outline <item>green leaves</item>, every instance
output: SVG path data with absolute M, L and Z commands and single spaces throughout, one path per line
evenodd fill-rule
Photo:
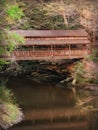
M 20 111 L 20 107 L 19 109 L 18 106 L 14 104 L 8 103 L 2 103 L 4 104 L 0 104 L 0 111 L 1 109 L 0 114 L 0 122 L 1 120 L 0 125 L 1 125 L 3 129 L 7 129 L 11 126 L 18 123 L 19 122 L 23 119 L 23 114 L 21 110 Z
M 17 6 L 19 5 L 12 5 L 14 6 L 9 6 L 7 12 L 8 15 L 11 19 L 16 20 L 20 20 L 23 15 L 23 14 L 22 10 Z
M 16 124 L 22 120 L 23 120 L 23 114 L 21 110 L 18 106 L 16 102 L 16 99 L 11 89 L 10 91 L 6 86 L 6 83 L 8 81 L 2 78 L 0 80 L 0 126 L 4 129 L 6 129 L 10 127 L 15 124 Z M 3 63 L 3 62 L 4 61 L 0 62 Z
M 11 31 L 3 30 L 1 34 L 0 32 L 1 35 L 0 36 L 1 40 L 0 38 L 0 58 L 1 56 L 0 63 L 0 71 L 2 69 L 3 65 L 8 64 L 8 62 L 3 59 L 3 56 L 9 56 L 12 51 L 17 48 L 19 42 L 19 44 L 21 44 L 25 42 L 24 39 L 25 38 L 21 36 L 16 33 L 12 32 L 14 33 L 9 32 Z
M 0 47 L 0 55 L 3 55 L 5 50 L 5 48 L 4 47 Z
M 0 27 L 5 28 L 6 28 L 10 25 L 14 24 L 16 21 L 20 22 L 20 20 L 24 15 L 23 11 L 22 10 L 19 6 L 17 2 L 14 0 L 15 1 L 3 0 L 2 1 L 0 0 Z
M 3 59 L 0 59 L 0 71 L 6 63 L 7 64 L 9 63 Z
M 18 43 L 21 44 L 25 42 L 24 37 L 23 37 L 16 33 L 15 32 L 11 33 L 10 31 L 4 30 L 4 31 L 1 38 L 4 40 L 1 40 L 0 54 L 2 55 L 8 53 L 12 52 L 15 48 L 17 48 Z
M 11 52 L 17 47 L 17 43 L 23 43 L 24 39 L 17 34 L 13 33 L 12 34 L 8 31 L 8 27 L 10 30 L 10 25 L 17 22 L 18 24 L 23 14 L 22 9 L 20 9 L 16 1 L 14 0 L 0 0 L 0 70 L 4 71 L 5 67 L 3 66 L 9 63 L 3 58 L 6 56 Z M 22 113 L 18 107 L 15 100 L 14 96 L 11 90 L 7 89 L 5 86 L 5 81 L 3 85 L 2 81 L 1 80 L 0 83 L 0 124 L 2 128 L 7 129 L 8 127 L 21 121 L 22 119 L 23 114 Z
M 84 77 L 85 72 L 84 65 L 82 62 L 77 62 L 75 66 L 74 67 L 72 75 L 73 78 L 72 85 L 76 85 L 76 83 L 80 85 L 83 84 L 87 83 L 86 82 L 85 78 Z
M 16 100 L 14 96 L 12 91 L 5 87 L 6 82 L 7 81 L 2 79 L 0 82 L 1 82 L 0 85 L 0 124 L 2 127 L 2 128 L 6 129 L 14 124 L 18 123 L 19 122 L 23 119 L 23 114 L 22 112 L 16 103 Z
M 85 58 L 86 60 L 91 61 L 97 62 L 98 60 L 98 56 L 97 58 L 98 51 L 94 49 L 92 50 L 92 54 L 91 54 Z
M 7 102 L 13 103 L 13 98 L 14 100 L 13 96 L 14 97 L 11 91 L 12 90 L 10 90 L 5 87 L 0 85 L 0 103 Z
M 6 38 L 7 42 L 6 40 L 7 44 L 6 48 L 7 46 L 7 51 L 10 52 L 11 52 L 16 48 L 18 43 L 20 44 L 24 43 L 24 38 L 16 33 L 13 33 L 7 32 L 7 40 Z

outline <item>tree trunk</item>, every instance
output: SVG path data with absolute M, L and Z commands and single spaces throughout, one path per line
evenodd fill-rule
M 68 29 L 68 22 L 65 11 L 63 9 L 62 14 L 64 21 L 64 23 Z M 61 4 L 64 9 L 64 2 L 65 1 L 61 0 Z

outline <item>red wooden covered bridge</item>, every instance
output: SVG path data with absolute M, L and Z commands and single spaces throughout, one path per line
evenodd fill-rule
M 23 44 L 18 44 L 18 49 L 17 49 L 10 54 L 10 56 L 6 56 L 5 59 L 8 60 L 51 60 L 68 59 L 79 58 L 83 58 L 90 54 L 91 48 L 91 43 L 89 39 L 88 33 L 84 30 L 28 30 L 14 30 L 16 31 L 11 31 L 11 33 L 15 32 L 25 37 L 25 43 Z

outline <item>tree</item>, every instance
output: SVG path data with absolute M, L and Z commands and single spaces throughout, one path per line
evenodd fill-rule
M 23 19 L 21 20 L 24 22 L 22 22 L 16 26 L 16 28 L 23 29 L 73 29 L 84 28 L 89 32 L 91 33 L 94 26 L 94 17 L 92 17 L 94 13 L 94 2 L 90 0 L 78 0 L 80 1 L 74 0 L 58 0 L 52 1 L 54 0 L 46 1 L 45 0 L 39 1 L 41 0 L 37 1 L 36 0 L 30 1 L 32 0 L 27 1 L 23 0 L 21 3 L 21 5 L 24 10 L 25 16 L 27 16 Z M 15 26 L 14 27 L 15 29 Z
M 71 2 L 70 3 L 69 5 L 69 1 L 65 1 L 64 3 L 64 0 L 59 0 L 61 1 L 55 2 L 46 3 L 44 7 L 44 10 L 47 11 L 47 15 L 53 16 L 54 14 L 55 16 L 58 15 L 62 16 L 64 25 L 67 27 L 65 28 L 70 28 L 71 27 L 70 21 L 72 24 L 72 20 L 70 19 L 74 19 L 75 16 L 77 16 L 76 7 L 76 5 Z M 76 24 L 74 20 L 74 25 L 71 25 L 74 26 Z

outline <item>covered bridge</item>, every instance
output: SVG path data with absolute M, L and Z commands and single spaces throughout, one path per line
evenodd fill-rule
M 18 44 L 18 49 L 17 49 L 10 54 L 10 56 L 6 56 L 5 59 L 9 60 L 13 59 L 18 60 L 51 60 L 68 59 L 79 58 L 83 58 L 88 55 L 90 54 L 91 43 L 89 39 L 88 33 L 84 30 L 80 30 L 82 29 L 78 30 L 19 30 L 11 31 L 11 33 L 15 32 L 19 34 L 20 35 L 25 37 L 25 43 L 21 45 L 22 44 Z

